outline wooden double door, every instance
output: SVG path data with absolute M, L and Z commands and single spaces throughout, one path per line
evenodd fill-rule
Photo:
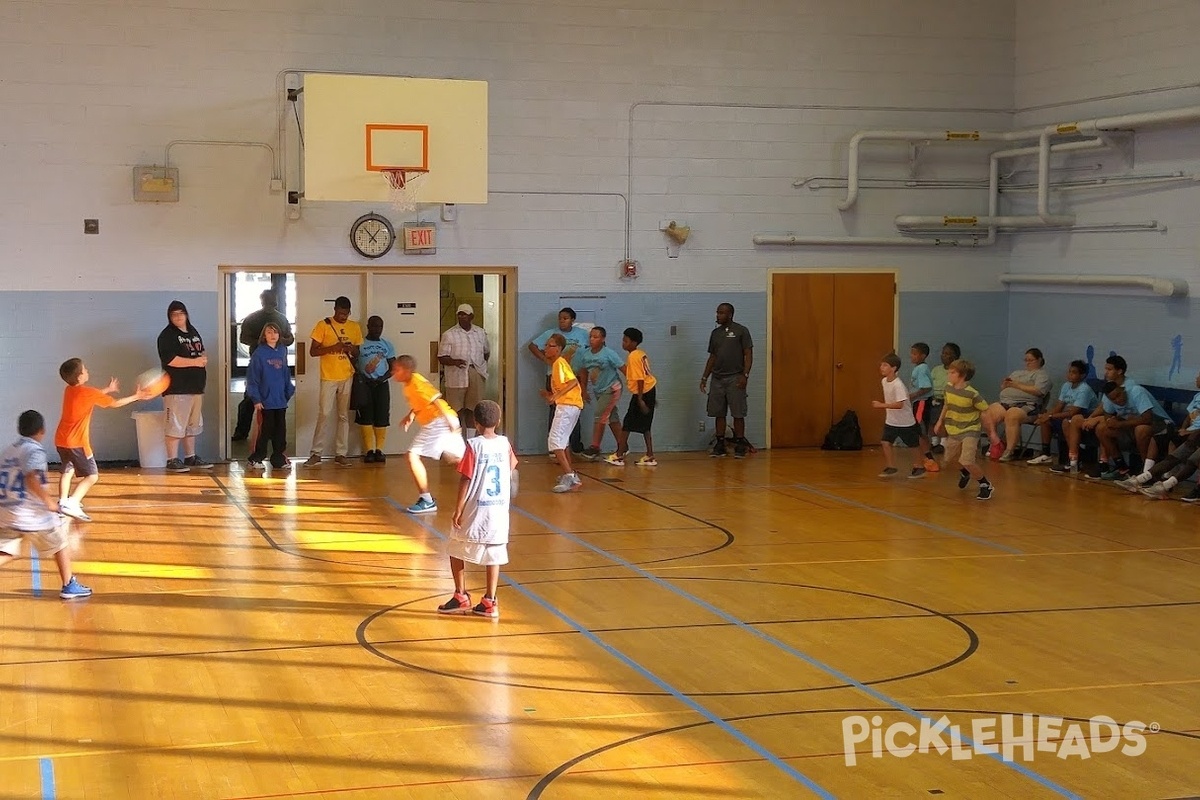
M 850 272 L 824 273 L 780 273 L 771 275 L 771 447 L 797 447 L 820 446 L 831 424 L 849 410 L 856 411 L 867 443 L 879 436 L 885 412 L 872 408 L 872 400 L 881 399 L 879 360 L 896 347 L 896 290 L 894 273 Z

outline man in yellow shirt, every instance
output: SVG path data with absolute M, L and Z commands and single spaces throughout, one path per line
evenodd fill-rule
M 318 413 L 310 455 L 304 466 L 310 467 L 319 465 L 327 442 L 330 417 L 336 410 L 337 418 L 334 462 L 341 466 L 349 466 L 348 458 L 349 407 L 358 350 L 363 341 L 362 329 L 356 321 L 350 320 L 351 303 L 348 297 L 340 296 L 334 302 L 334 315 L 319 320 L 312 330 L 309 355 L 320 358 L 320 393 Z

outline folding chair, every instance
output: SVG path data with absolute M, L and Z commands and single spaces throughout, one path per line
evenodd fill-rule
M 1019 458 L 1025 461 L 1025 454 L 1029 449 L 1034 437 L 1040 430 L 1039 425 L 1033 424 L 1032 420 L 1043 413 L 1048 409 L 1053 393 L 1053 384 L 1051 384 L 1046 394 L 1036 409 L 1030 413 L 1030 419 L 1022 423 L 1022 430 L 1026 426 L 1030 426 L 1030 431 L 1024 438 L 1021 445 Z

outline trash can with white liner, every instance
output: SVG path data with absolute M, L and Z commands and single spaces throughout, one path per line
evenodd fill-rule
M 138 411 L 131 414 L 135 422 L 140 466 L 144 468 L 165 468 L 167 463 L 167 456 L 165 438 L 165 411 Z

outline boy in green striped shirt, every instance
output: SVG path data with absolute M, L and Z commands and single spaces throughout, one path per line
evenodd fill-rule
M 973 365 L 964 359 L 957 359 L 948 366 L 944 404 L 934 432 L 939 434 L 943 433 L 948 437 L 944 442 L 944 462 L 948 467 L 956 458 L 960 466 L 959 489 L 966 488 L 972 477 L 979 483 L 978 501 L 991 499 L 994 488 L 976 462 L 979 452 L 979 442 L 982 431 L 981 414 L 988 408 L 988 404 L 968 381 L 976 374 Z

